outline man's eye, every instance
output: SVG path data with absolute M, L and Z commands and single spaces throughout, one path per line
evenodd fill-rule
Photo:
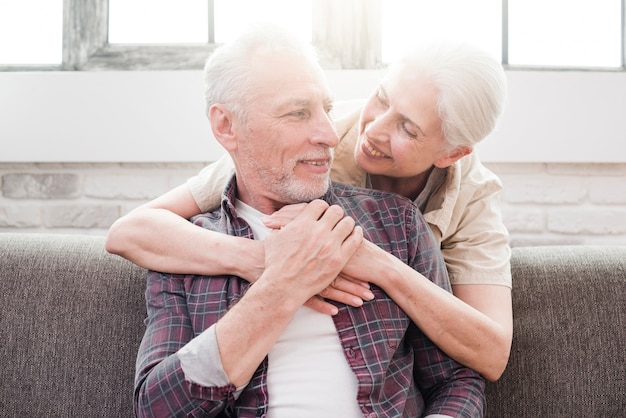
M 299 118 L 303 118 L 307 116 L 308 114 L 309 113 L 304 110 L 300 110 L 292 112 L 288 115 L 294 116 Z
M 387 106 L 387 100 L 379 93 L 377 93 L 376 97 L 378 101 L 381 105 Z

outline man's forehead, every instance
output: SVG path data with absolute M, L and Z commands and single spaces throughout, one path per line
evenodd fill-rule
M 310 96 L 291 96 L 277 97 L 276 105 L 293 106 L 304 107 L 320 105 L 328 106 L 332 106 L 334 100 L 328 95 L 312 95 Z
M 296 78 L 291 80 L 287 77 L 278 81 L 272 85 L 266 85 L 267 89 L 264 89 L 267 95 L 266 97 L 270 100 L 273 105 L 284 107 L 297 107 L 322 106 L 327 107 L 332 105 L 334 101 L 333 96 L 324 78 Z
M 269 100 L 273 106 L 291 106 L 332 105 L 332 95 L 325 74 L 318 63 L 302 56 L 287 54 L 283 55 L 270 53 L 265 55 L 259 55 L 257 60 L 252 65 L 255 92 Z

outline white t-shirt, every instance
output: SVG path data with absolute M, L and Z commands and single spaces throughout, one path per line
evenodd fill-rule
M 357 402 L 358 382 L 343 353 L 343 349 L 331 316 L 323 314 L 303 306 L 296 313 L 294 317 L 268 354 L 268 374 L 267 379 L 269 398 L 268 418 L 275 418 L 321 418 L 350 417 L 359 418 L 363 416 Z M 269 232 L 261 220 L 264 214 L 238 200 L 236 204 L 237 214 L 250 225 L 257 240 L 263 240 Z
M 268 418 L 336 418 L 363 418 L 357 400 L 358 382 L 345 357 L 332 317 L 303 306 L 296 313 L 294 317 L 268 354 L 268 371 L 267 380 L 269 397 Z M 205 386 L 222 386 L 228 383 L 225 373 L 221 367 L 213 325 L 180 350 L 178 354 L 187 379 Z M 236 206 L 238 215 L 249 224 L 257 240 L 263 240 L 269 231 L 262 222 L 263 214 L 237 199 Z M 243 387 L 238 390 L 239 394 Z

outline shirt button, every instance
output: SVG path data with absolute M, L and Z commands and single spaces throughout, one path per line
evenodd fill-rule
M 348 357 L 352 358 L 355 357 L 355 353 L 354 349 L 350 348 L 349 347 L 346 351 Z

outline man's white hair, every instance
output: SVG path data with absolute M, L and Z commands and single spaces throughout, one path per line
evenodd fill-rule
M 297 38 L 294 34 L 277 26 L 269 24 L 255 24 L 249 26 L 243 34 L 234 40 L 217 48 L 207 60 L 204 69 L 206 111 L 215 103 L 225 104 L 239 119 L 245 120 L 249 101 L 254 96 L 252 91 L 253 79 L 250 69 L 251 60 L 260 54 L 267 54 L 278 53 L 285 56 L 301 57 L 319 66 L 317 54 L 312 45 Z

